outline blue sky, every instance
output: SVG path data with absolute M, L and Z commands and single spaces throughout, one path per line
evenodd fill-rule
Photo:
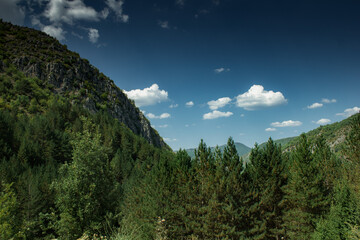
M 184 0 L 108 0 L 104 1 L 66 0 L 0 0 L 0 17 L 13 23 L 41 30 L 57 38 L 71 50 L 76 51 L 109 77 L 134 100 L 168 144 L 174 149 L 196 147 L 202 138 L 210 146 L 225 144 L 229 136 L 251 147 L 257 142 L 262 143 L 270 137 L 276 139 L 298 135 L 322 125 L 339 121 L 360 110 L 360 1 L 328 1 L 200 0 L 196 1 Z

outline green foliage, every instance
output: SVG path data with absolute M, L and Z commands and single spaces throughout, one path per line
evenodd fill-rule
M 292 162 L 290 170 L 290 180 L 285 189 L 286 193 L 286 201 L 287 211 L 285 217 L 286 234 L 292 239 L 310 239 L 311 234 L 314 232 L 317 222 L 321 217 L 328 213 L 330 206 L 330 199 L 332 188 L 328 181 L 327 175 L 324 166 L 327 162 L 331 162 L 331 154 L 328 149 L 328 148 L 321 139 L 314 148 L 303 133 L 301 136 L 300 142 L 292 156 Z
M 251 180 L 251 188 L 248 197 L 250 222 L 249 237 L 256 239 L 281 239 L 286 234 L 283 230 L 283 223 L 284 207 L 280 204 L 283 202 L 285 195 L 283 189 L 287 182 L 287 173 L 285 168 L 284 159 L 280 146 L 276 145 L 270 137 L 265 147 L 261 150 L 256 144 L 250 155 L 250 161 L 247 170 Z
M 56 191 L 56 204 L 60 211 L 59 232 L 61 236 L 67 239 L 72 239 L 76 237 L 80 237 L 84 232 L 91 234 L 97 232 L 102 232 L 104 227 L 104 220 L 103 216 L 110 210 L 113 203 L 110 198 L 112 189 L 114 185 L 110 172 L 108 153 L 108 149 L 102 145 L 100 134 L 94 131 L 94 125 L 84 118 L 85 123 L 83 132 L 75 134 L 72 144 L 74 149 L 72 156 L 73 160 L 72 163 L 65 163 L 60 169 L 61 179 L 53 185 Z
M 10 239 L 14 237 L 15 237 L 16 233 L 17 224 L 16 223 L 16 217 L 17 203 L 15 194 L 11 187 L 12 184 L 7 184 L 3 182 L 2 182 L 0 186 L 0 238 L 3 239 Z
M 354 192 L 353 193 L 346 182 L 339 182 L 334 191 L 334 200 L 331 205 L 330 209 L 329 214 L 319 221 L 317 225 L 316 230 L 313 236 L 313 239 L 320 240 L 334 240 L 338 239 L 341 240 L 350 239 L 351 231 L 350 226 L 353 226 L 359 223 L 359 208 Z

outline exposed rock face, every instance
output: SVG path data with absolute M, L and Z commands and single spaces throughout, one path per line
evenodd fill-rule
M 142 113 L 135 105 L 133 101 L 129 100 L 125 94 L 115 85 L 113 81 L 100 72 L 85 59 L 80 58 L 78 54 L 67 50 L 66 46 L 60 44 L 59 42 L 43 33 L 35 30 L 11 25 L 12 24 L 0 22 L 1 28 L 8 30 L 1 33 L 5 40 L 5 46 L 4 50 L 7 51 L 8 58 L 15 67 L 26 75 L 32 77 L 36 77 L 53 85 L 54 93 L 64 95 L 78 95 L 84 107 L 94 113 L 101 109 L 105 109 L 115 118 L 122 122 L 131 129 L 134 133 L 143 137 L 150 143 L 159 147 L 168 147 L 164 141 L 152 127 L 149 122 Z M 17 38 L 18 32 L 24 32 L 19 39 Z M 0 62 L 0 71 L 4 63 Z M 22 49 L 25 44 L 27 49 Z

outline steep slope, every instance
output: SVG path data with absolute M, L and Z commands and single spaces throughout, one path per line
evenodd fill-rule
M 114 82 L 89 63 L 89 61 L 80 57 L 77 53 L 68 50 L 66 45 L 62 45 L 55 39 L 42 32 L 28 28 L 16 26 L 4 22 L 0 20 L 0 73 L 4 73 L 10 68 L 14 67 L 28 77 L 36 78 L 54 94 L 62 95 L 70 99 L 75 104 L 80 104 L 93 113 L 103 110 L 109 112 L 111 116 L 117 119 L 131 129 L 134 133 L 143 137 L 150 143 L 158 147 L 168 147 L 156 131 L 151 127 L 150 123 L 135 105 L 114 83 Z M 1 97 L 0 102 L 5 103 L 10 100 Z
M 339 154 L 344 146 L 346 137 L 348 134 L 352 122 L 355 117 L 360 114 L 360 112 L 356 114 L 351 116 L 341 121 L 319 127 L 306 133 L 307 138 L 311 141 L 314 141 L 318 136 L 322 135 L 331 149 L 334 153 Z M 282 145 L 285 150 L 291 150 L 298 142 L 300 138 L 296 137 L 289 141 L 285 144 Z

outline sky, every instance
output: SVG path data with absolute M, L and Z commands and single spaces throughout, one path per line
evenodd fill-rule
M 250 147 L 268 140 L 295 136 L 323 125 L 340 121 L 360 110 L 360 1 L 354 0 L 330 1 L 312 1 L 225 0 L 108 0 L 102 1 L 70 0 L 0 0 L 0 17 L 15 24 L 38 29 L 54 37 L 84 58 L 106 75 L 136 103 L 159 133 L 173 150 L 196 147 L 202 138 L 208 146 L 224 145 L 229 137 Z

